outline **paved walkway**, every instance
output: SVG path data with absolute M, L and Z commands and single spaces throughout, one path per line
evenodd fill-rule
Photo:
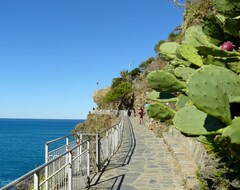
M 112 158 L 108 165 L 103 172 L 98 174 L 92 181 L 90 188 L 92 190 L 96 189 L 107 190 L 152 190 L 179 190 L 184 189 L 182 176 L 179 172 L 176 161 L 172 156 L 162 138 L 157 137 L 143 125 L 138 125 L 136 118 L 131 118 L 131 122 L 126 118 L 122 144 L 119 150 Z

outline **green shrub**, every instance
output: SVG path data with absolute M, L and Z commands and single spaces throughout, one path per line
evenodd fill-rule
M 113 88 L 111 90 L 104 98 L 104 102 L 107 103 L 118 101 L 119 101 L 125 96 L 129 93 L 132 92 L 133 88 L 131 84 L 127 82 L 122 82 Z

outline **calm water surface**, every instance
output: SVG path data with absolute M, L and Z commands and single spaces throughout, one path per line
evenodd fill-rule
M 0 187 L 1 187 L 30 171 L 36 167 L 44 163 L 44 145 L 47 141 L 63 136 L 70 134 L 70 130 L 74 129 L 75 125 L 84 121 L 85 120 L 68 120 L 46 119 L 0 119 L 0 151 L 1 149 L 0 158 Z

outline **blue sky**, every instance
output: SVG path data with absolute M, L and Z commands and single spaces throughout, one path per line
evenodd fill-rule
M 127 70 L 131 62 L 131 69 L 138 67 L 141 62 L 155 55 L 154 47 L 160 39 L 166 39 L 168 35 L 174 28 L 182 23 L 182 10 L 164 0 L 42 0 L 1 0 L 0 5 L 0 85 L 1 90 L 0 97 L 0 118 L 50 118 L 85 119 L 90 109 L 95 106 L 92 97 L 94 91 L 98 89 L 97 82 L 99 82 L 99 88 L 110 86 L 112 78 L 118 77 L 121 70 Z

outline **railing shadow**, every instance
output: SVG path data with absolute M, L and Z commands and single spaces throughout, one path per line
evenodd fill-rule
M 120 183 L 117 184 L 117 189 L 120 189 L 121 186 L 125 176 L 125 174 L 116 176 L 103 181 L 101 181 L 101 178 L 105 171 L 106 172 L 117 168 L 124 167 L 126 164 L 127 166 L 130 162 L 136 146 L 136 140 L 132 125 L 132 124 L 129 118 L 127 118 L 126 128 L 124 128 L 123 137 L 121 145 L 117 152 L 115 153 L 102 170 L 95 182 L 95 183 L 90 185 L 88 189 L 91 189 L 91 187 L 98 186 L 102 184 L 103 182 L 112 184 L 111 186 L 111 190 L 113 187 L 116 188 L 116 182 L 120 178 Z M 112 180 L 115 179 L 116 179 L 116 181 Z
M 97 184 L 99 187 L 100 188 L 112 190 L 114 188 L 116 190 L 120 190 L 122 186 L 123 180 L 124 182 L 125 174 L 121 175 L 120 175 L 107 179 L 108 180 L 103 180 L 97 183 Z M 87 189 L 92 189 L 90 188 L 96 185 L 94 185 L 91 186 Z

